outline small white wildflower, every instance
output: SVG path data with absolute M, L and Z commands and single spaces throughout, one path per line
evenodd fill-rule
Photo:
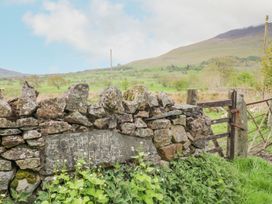
M 141 140 L 140 144 L 143 145 L 143 142 Z
M 134 152 L 135 150 L 134 146 L 131 146 L 131 151 Z

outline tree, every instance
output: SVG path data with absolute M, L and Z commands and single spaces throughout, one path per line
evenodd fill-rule
M 263 82 L 264 90 L 270 90 L 272 87 L 272 43 L 267 49 L 265 53 L 265 55 L 262 59 L 262 66 L 263 78 L 264 76 Z
M 63 86 L 67 84 L 67 81 L 62 77 L 58 75 L 51 75 L 53 76 L 49 76 L 47 80 L 47 82 L 49 86 L 53 86 L 57 88 L 58 89 L 59 89 Z

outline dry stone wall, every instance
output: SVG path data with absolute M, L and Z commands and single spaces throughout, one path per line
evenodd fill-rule
M 8 192 L 11 187 L 19 192 L 27 192 L 31 193 L 36 190 L 42 181 L 64 165 L 71 171 L 78 159 L 83 159 L 90 165 L 102 164 L 107 166 L 116 161 L 124 162 L 132 158 L 139 151 L 145 152 L 153 162 L 168 161 L 179 155 L 185 156 L 198 153 L 205 150 L 205 142 L 200 142 L 199 138 L 205 137 L 211 133 L 210 126 L 210 120 L 203 114 L 202 109 L 196 106 L 175 104 L 165 93 L 155 94 L 149 92 L 142 86 L 136 86 L 123 93 L 115 87 L 109 87 L 101 93 L 99 102 L 95 104 L 88 104 L 89 86 L 86 84 L 77 84 L 69 88 L 68 92 L 64 96 L 57 98 L 52 98 L 37 102 L 38 92 L 25 81 L 21 96 L 8 102 L 4 98 L 0 98 L 0 191 Z

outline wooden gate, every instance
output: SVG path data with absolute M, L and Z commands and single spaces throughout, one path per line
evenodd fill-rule
M 249 103 L 245 104 L 247 105 L 247 110 L 249 126 L 248 134 L 249 136 L 249 145 L 248 150 L 249 154 L 254 155 L 258 155 L 264 151 L 269 147 L 272 145 L 272 98 L 262 100 Z
M 247 142 L 244 140 L 247 140 L 247 118 L 243 113 L 245 109 L 245 103 L 241 95 L 238 96 L 236 90 L 230 90 L 228 99 L 216 101 L 204 102 L 198 102 L 197 90 L 193 89 L 189 89 L 187 93 L 187 103 L 193 105 L 198 105 L 204 109 L 209 108 L 221 107 L 227 109 L 228 115 L 227 117 L 214 119 L 211 121 L 211 125 L 214 125 L 222 123 L 227 123 L 226 132 L 219 133 L 217 134 L 213 134 L 202 139 L 205 140 L 209 143 L 212 141 L 212 146 L 206 151 L 213 153 L 217 153 L 221 156 L 229 159 L 233 159 L 237 155 L 247 155 Z M 223 140 L 227 143 L 226 147 L 222 147 L 222 143 L 218 140 Z

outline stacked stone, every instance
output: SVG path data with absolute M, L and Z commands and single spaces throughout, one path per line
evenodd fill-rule
M 57 98 L 52 98 L 43 100 L 38 103 L 37 100 L 38 92 L 25 81 L 22 89 L 22 93 L 20 97 L 8 102 L 0 98 L 0 191 L 6 191 L 10 186 L 19 192 L 27 192 L 32 193 L 40 183 L 42 179 L 40 172 L 42 165 L 41 161 L 45 144 L 45 137 L 66 132 L 86 132 L 95 129 L 109 129 L 130 136 L 144 138 L 152 138 L 154 144 L 163 160 L 171 160 L 177 155 L 187 155 L 196 153 L 205 148 L 205 143 L 195 141 L 210 134 L 210 124 L 209 119 L 204 116 L 202 111 L 199 107 L 186 105 L 175 105 L 173 101 L 164 93 L 156 95 L 149 92 L 142 86 L 133 87 L 122 94 L 117 88 L 109 87 L 101 93 L 99 103 L 88 105 L 89 86 L 86 84 L 79 84 L 72 86 L 64 96 Z
M 44 144 L 44 140 L 40 132 L 38 131 L 39 127 L 38 119 L 33 116 L 38 106 L 37 99 L 38 93 L 26 81 L 22 88 L 22 93 L 20 97 L 8 102 L 3 99 L 0 99 L 0 152 L 0 191 L 4 191 L 8 190 L 9 185 L 13 186 L 17 191 L 22 191 L 31 193 L 40 183 L 40 178 L 38 174 L 32 172 L 40 170 L 40 149 Z M 24 175 L 24 179 L 18 179 L 18 175 Z M 29 178 L 32 178 L 30 183 Z

